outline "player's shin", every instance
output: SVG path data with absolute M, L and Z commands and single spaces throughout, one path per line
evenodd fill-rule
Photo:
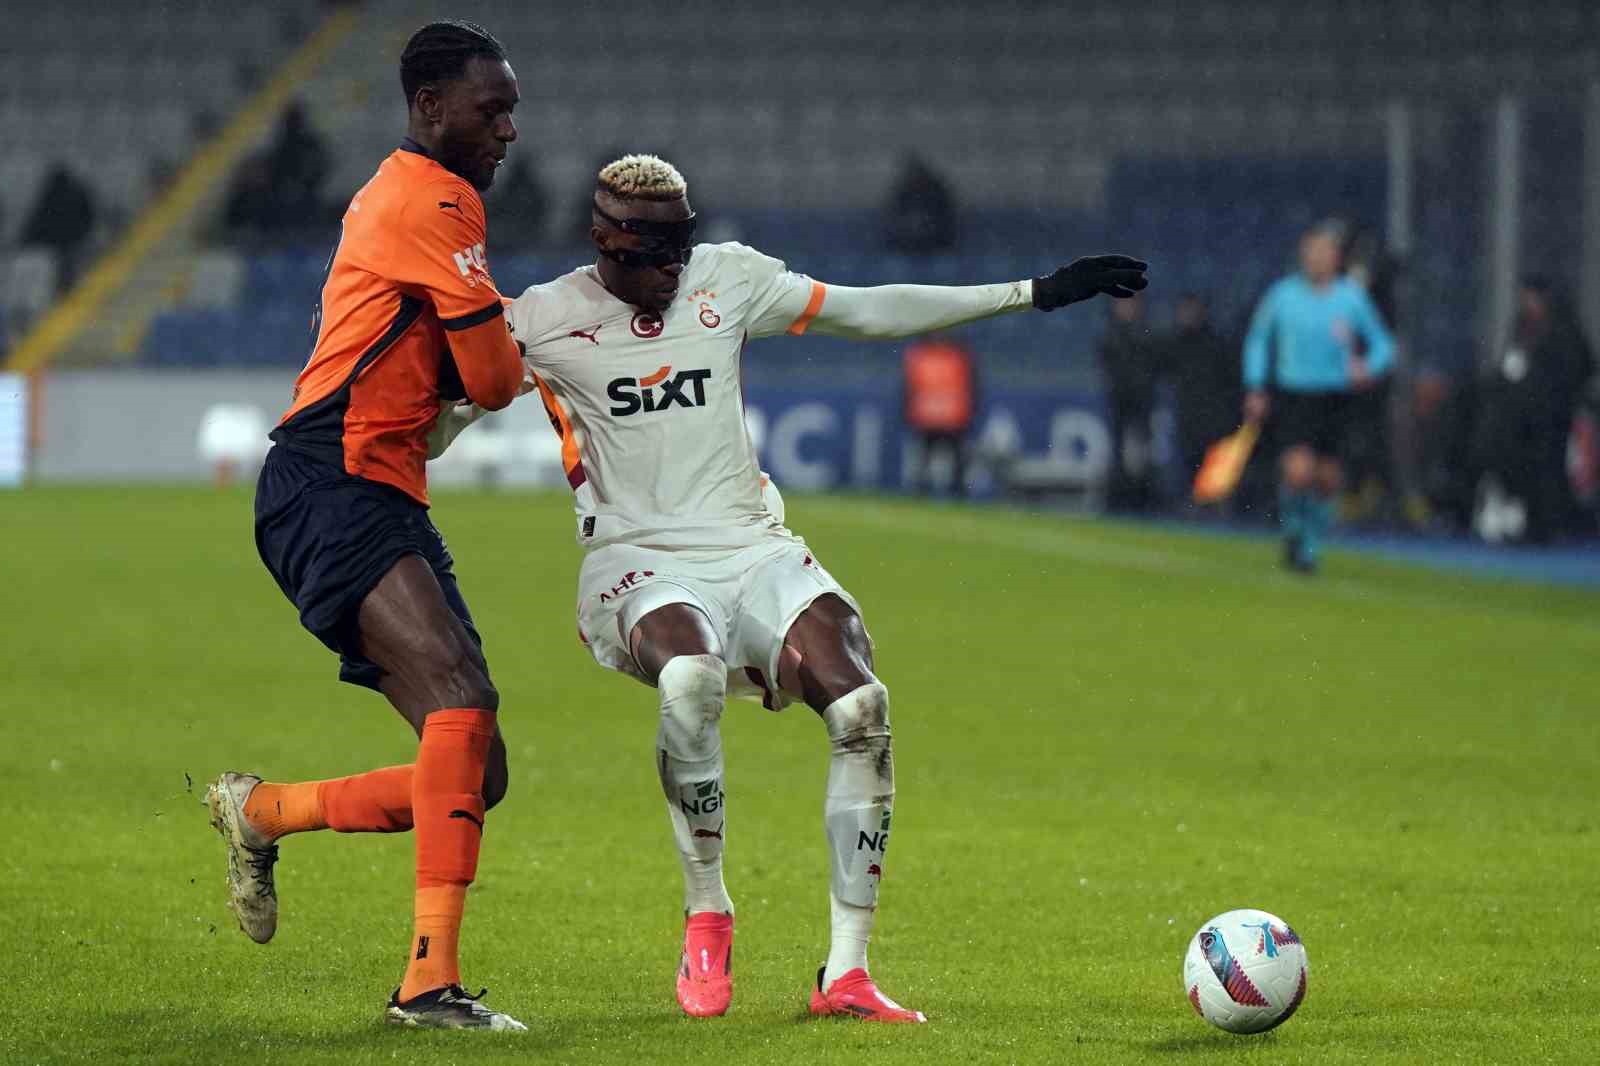
M 413 826 L 414 765 L 408 764 L 385 768 L 343 778 L 324 781 L 319 784 L 319 802 L 329 827 L 339 833 L 384 833 L 409 831 Z
M 1305 532 L 1305 507 L 1308 497 L 1307 493 L 1302 489 L 1285 484 L 1280 485 L 1278 497 L 1280 526 L 1285 539 L 1295 540 L 1303 537 Z
M 827 707 L 822 716 L 830 738 L 831 753 L 824 812 L 831 864 L 831 946 L 822 981 L 824 989 L 850 969 L 867 969 L 867 955 L 889 835 L 895 789 L 887 688 L 876 682 L 856 689 Z
M 417 866 L 414 936 L 409 964 L 398 998 L 403 1003 L 424 992 L 459 983 L 458 941 L 467 887 L 475 878 L 485 810 L 482 792 L 484 769 L 495 728 L 494 712 L 476 709 L 448 709 L 432 712 L 425 722 L 413 775 L 412 811 L 415 823 Z
M 242 808 L 249 825 L 272 841 L 293 833 L 330 829 L 345 833 L 402 832 L 412 829 L 412 765 L 390 767 L 341 778 L 293 783 L 260 782 L 250 792 Z
M 723 880 L 722 865 L 726 826 L 725 798 L 723 788 L 724 766 L 719 724 L 726 696 L 726 667 L 721 659 L 710 655 L 674 656 L 659 673 L 660 720 L 656 745 L 658 770 L 683 870 L 685 885 L 685 909 L 688 914 L 734 911 Z
M 1318 554 L 1321 542 L 1333 524 L 1336 516 L 1336 502 L 1331 496 L 1307 494 L 1304 510 L 1306 553 L 1309 558 L 1314 561 Z

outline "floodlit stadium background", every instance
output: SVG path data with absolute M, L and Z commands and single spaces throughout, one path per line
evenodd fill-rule
M 1487 495 L 1473 436 L 1513 327 L 1518 276 L 1536 270 L 1565 290 L 1592 330 L 1600 297 L 1600 14 L 1581 0 L 1529 5 L 1486 3 L 1163 3 L 1133 5 L 900 3 L 803 5 L 458 3 L 449 12 L 483 22 L 505 41 L 521 80 L 520 139 L 489 200 L 491 266 L 508 293 L 586 261 L 581 205 L 595 165 L 622 150 L 657 150 L 681 165 L 710 239 L 743 239 L 828 282 L 978 282 L 1030 276 L 1093 250 L 1131 251 L 1153 264 L 1145 324 L 1159 342 L 1181 293 L 1198 292 L 1232 344 L 1265 286 L 1292 267 L 1294 237 L 1313 221 L 1337 217 L 1349 227 L 1357 270 L 1391 298 L 1403 365 L 1369 410 L 1347 516 L 1371 527 L 1516 539 L 1495 506 L 1513 485 Z M 231 455 L 234 475 L 247 475 L 307 348 L 308 321 L 339 212 L 404 130 L 395 59 L 409 30 L 444 9 L 422 3 L 92 6 L 21 3 L 8 33 L 0 105 L 13 141 L 0 167 L 5 368 L 29 377 L 5 389 L 5 481 L 203 480 Z M 961 332 L 980 364 L 984 407 L 971 433 L 967 494 L 984 500 L 1022 494 L 1096 508 L 1114 455 L 1096 349 L 1108 316 L 1103 301 L 1054 316 L 1012 315 Z M 751 420 L 767 466 L 786 489 L 906 489 L 916 450 L 900 426 L 900 349 L 807 338 L 753 349 L 746 368 Z M 552 482 L 551 441 L 536 412 L 516 410 L 491 423 L 435 470 L 436 481 Z M 948 243 L 890 245 L 891 191 L 914 156 L 949 192 Z M 1188 474 L 1176 443 L 1183 418 L 1167 381 L 1157 382 L 1151 511 L 1181 514 Z M 1600 434 L 1580 405 L 1570 455 L 1574 534 L 1593 533 Z M 84 186 L 67 223 L 35 231 L 28 215 L 61 164 Z M 1270 454 L 1262 450 L 1231 513 L 1269 519 Z M 284 115 L 298 103 L 305 125 L 287 137 Z

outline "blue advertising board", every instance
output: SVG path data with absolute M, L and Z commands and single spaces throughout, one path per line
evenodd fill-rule
M 784 490 L 874 489 L 895 491 L 907 488 L 918 450 L 915 434 L 904 426 L 901 416 L 901 396 L 896 387 L 755 387 L 746 392 L 747 417 L 764 467 Z M 999 388 L 985 391 L 968 445 L 977 454 L 1010 454 L 1017 457 L 1051 459 L 1065 474 L 1089 482 L 1103 481 L 1113 453 L 1105 405 L 1100 395 L 1084 392 L 1044 392 Z M 981 463 L 971 485 L 975 495 L 987 495 L 996 489 Z

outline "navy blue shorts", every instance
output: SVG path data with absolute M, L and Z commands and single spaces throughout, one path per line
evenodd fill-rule
M 277 445 L 269 451 L 259 477 L 255 501 L 255 537 L 260 556 L 286 596 L 295 605 L 305 628 L 341 657 L 340 680 L 378 690 L 383 669 L 361 655 L 357 631 L 357 612 L 363 600 L 395 563 L 408 554 L 422 556 L 435 574 L 447 603 L 481 651 L 481 641 L 453 573 L 453 561 L 426 508 L 395 488 L 348 474 L 321 461 Z
M 1351 394 L 1344 392 L 1295 392 L 1281 389 L 1273 398 L 1272 423 L 1279 447 L 1307 446 L 1320 457 L 1339 458 L 1344 451 L 1351 421 Z

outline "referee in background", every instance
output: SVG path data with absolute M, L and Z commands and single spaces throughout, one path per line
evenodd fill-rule
M 1324 222 L 1304 233 L 1299 244 L 1300 271 L 1270 286 L 1253 315 L 1243 351 L 1244 420 L 1258 425 L 1271 416 L 1275 438 L 1280 446 L 1279 516 L 1283 533 L 1285 565 L 1298 573 L 1315 573 L 1320 542 L 1334 519 L 1334 501 L 1343 484 L 1341 459 L 1354 393 L 1369 389 L 1391 366 L 1394 343 L 1364 289 L 1340 274 L 1343 229 L 1338 223 Z

